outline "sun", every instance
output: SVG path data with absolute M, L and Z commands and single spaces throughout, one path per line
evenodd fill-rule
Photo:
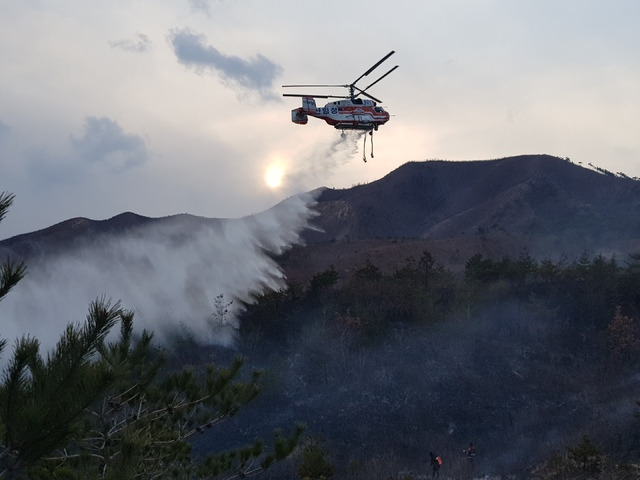
M 272 164 L 267 167 L 265 174 L 265 181 L 268 187 L 272 189 L 275 189 L 281 186 L 283 177 L 284 170 L 282 165 L 276 164 Z

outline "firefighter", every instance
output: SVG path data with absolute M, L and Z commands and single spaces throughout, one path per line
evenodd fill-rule
M 437 455 L 432 452 L 430 452 L 430 463 L 432 467 L 432 478 L 439 477 L 439 470 L 442 464 L 442 458 L 438 455 Z
M 476 454 L 476 449 L 473 443 L 470 442 L 469 445 L 466 450 L 467 457 L 472 460 L 475 458 Z
M 474 478 L 475 474 L 475 463 L 476 449 L 474 444 L 470 442 L 467 448 L 462 453 L 466 453 L 467 461 L 467 471 L 470 478 Z

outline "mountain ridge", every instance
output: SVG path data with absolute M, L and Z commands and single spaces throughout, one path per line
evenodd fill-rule
M 454 162 L 442 161 L 409 162 L 373 183 L 340 190 L 326 188 L 318 198 L 318 207 L 321 213 L 318 223 L 325 233 L 312 232 L 306 236 L 310 242 L 342 241 L 369 238 L 409 238 L 434 239 L 485 236 L 502 232 L 522 243 L 529 243 L 541 254 L 552 240 L 567 237 L 565 241 L 556 242 L 555 250 L 569 246 L 588 250 L 601 249 L 614 249 L 625 250 L 623 243 L 640 238 L 640 227 L 635 219 L 640 211 L 640 182 L 633 179 L 595 172 L 560 158 L 547 155 L 525 155 L 495 160 Z
M 303 232 L 307 261 L 311 261 L 312 251 L 323 251 L 328 260 L 350 250 L 346 245 L 358 242 L 358 262 L 369 251 L 383 246 L 393 252 L 385 255 L 398 256 L 405 245 L 414 245 L 414 250 L 445 249 L 450 258 L 456 250 L 463 256 L 479 252 L 489 255 L 508 255 L 525 248 L 534 256 L 540 258 L 583 252 L 623 255 L 635 252 L 640 240 L 640 182 L 631 178 L 585 168 L 568 160 L 548 155 L 522 155 L 492 160 L 451 161 L 436 160 L 408 162 L 374 182 L 343 189 L 319 188 L 315 208 L 319 214 L 312 222 L 315 228 Z M 141 227 L 180 220 L 195 228 L 200 224 L 219 222 L 223 219 L 194 216 L 186 213 L 154 218 L 126 212 L 104 220 L 90 220 L 79 216 L 40 230 L 19 235 L 0 241 L 0 249 L 23 258 L 61 251 L 109 235 L 118 235 Z M 284 259 L 284 269 L 293 269 Z

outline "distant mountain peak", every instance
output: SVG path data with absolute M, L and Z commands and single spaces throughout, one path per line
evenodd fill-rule
M 312 242 L 338 241 L 371 238 L 399 238 L 432 239 L 490 236 L 494 233 L 510 235 L 522 242 L 541 245 L 541 250 L 548 247 L 551 240 L 555 241 L 554 249 L 570 246 L 588 249 L 617 249 L 640 237 L 640 225 L 636 220 L 640 215 L 640 182 L 620 175 L 609 175 L 574 164 L 570 160 L 543 154 L 517 156 L 491 160 L 453 161 L 438 160 L 406 163 L 377 181 L 346 189 L 325 189 L 318 198 L 318 208 L 321 214 L 317 221 L 325 234 L 308 233 L 308 240 Z

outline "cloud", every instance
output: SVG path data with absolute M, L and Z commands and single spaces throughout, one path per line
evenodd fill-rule
M 236 56 L 225 55 L 214 47 L 206 44 L 206 36 L 198 34 L 189 29 L 172 30 L 170 39 L 179 62 L 188 67 L 192 67 L 199 71 L 209 69 L 217 72 L 222 78 L 246 90 L 256 91 L 264 98 L 276 98 L 272 91 L 275 79 L 282 73 L 282 68 L 264 56 L 260 54 L 248 59 L 244 59 Z
M 208 15 L 211 13 L 211 9 L 210 0 L 189 0 L 189 4 L 192 12 L 202 12 Z
M 71 185 L 77 187 L 84 184 L 94 174 L 101 175 L 106 172 L 116 174 L 129 170 L 146 162 L 147 158 L 147 149 L 144 139 L 138 135 L 124 133 L 118 123 L 106 117 L 89 117 L 85 119 L 83 134 L 78 137 L 70 136 L 68 145 L 63 150 L 36 146 L 25 152 L 25 158 L 22 163 L 31 181 L 41 191 L 63 186 L 66 188 Z
M 131 134 L 125 134 L 118 123 L 106 117 L 88 117 L 85 122 L 83 135 L 79 138 L 71 137 L 71 142 L 76 155 L 84 162 L 106 164 L 112 171 L 124 171 L 145 163 L 147 159 L 147 150 L 144 138 Z
M 149 50 L 152 43 L 148 35 L 141 33 L 137 33 L 133 38 L 111 41 L 108 43 L 114 48 L 119 48 L 126 51 L 133 52 L 144 52 Z

